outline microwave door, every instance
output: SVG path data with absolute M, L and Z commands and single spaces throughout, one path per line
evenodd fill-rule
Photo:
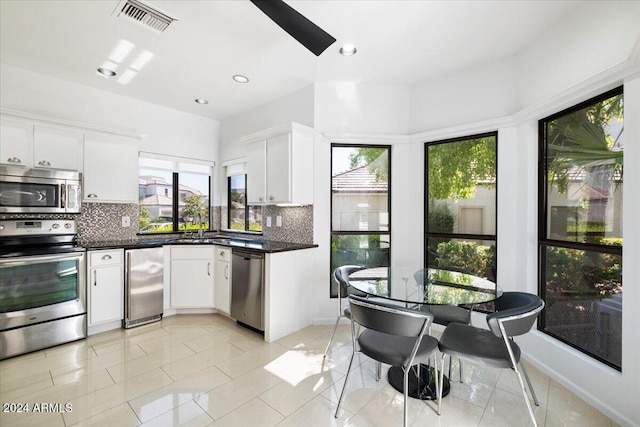
M 33 212 L 60 212 L 61 185 L 57 183 L 52 184 L 16 182 L 1 181 L 0 184 L 0 212 L 30 213 Z

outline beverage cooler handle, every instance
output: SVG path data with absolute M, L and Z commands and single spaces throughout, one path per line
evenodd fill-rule
M 128 314 L 130 312 L 131 300 L 131 295 L 129 287 L 130 286 L 131 264 L 131 254 L 125 251 L 126 257 L 126 267 L 125 265 L 126 270 L 125 285 L 126 300 L 125 317 L 126 322 Z

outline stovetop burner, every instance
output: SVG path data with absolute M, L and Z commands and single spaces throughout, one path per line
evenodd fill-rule
M 84 251 L 84 248 L 77 245 L 77 224 L 75 220 L 39 220 L 8 220 L 0 221 L 0 257 L 8 257 Z

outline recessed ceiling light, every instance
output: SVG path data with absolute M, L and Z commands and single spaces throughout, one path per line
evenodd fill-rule
M 249 79 L 246 77 L 242 75 L 234 75 L 233 78 L 236 82 L 241 83 L 245 83 L 249 82 Z
M 205 99 L 197 98 L 196 100 L 195 98 L 195 102 L 199 104 L 208 104 L 208 101 Z
M 101 75 L 105 77 L 112 77 L 116 75 L 116 72 L 110 69 L 102 67 L 101 67 L 97 69 L 97 72 Z
M 357 49 L 354 45 L 350 44 L 346 44 L 339 49 L 339 53 L 344 56 L 350 56 L 354 55 L 357 51 Z

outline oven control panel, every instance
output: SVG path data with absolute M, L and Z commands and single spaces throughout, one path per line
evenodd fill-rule
M 19 236 L 40 235 L 77 234 L 77 224 L 75 220 L 6 220 L 0 222 L 0 236 Z

